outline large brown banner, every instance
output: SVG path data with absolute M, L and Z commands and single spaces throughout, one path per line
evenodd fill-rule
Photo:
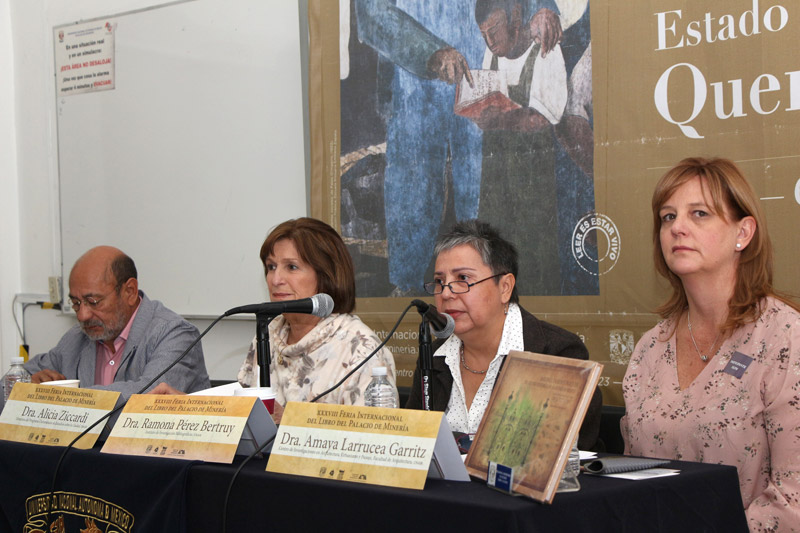
M 653 186 L 663 172 L 685 156 L 728 156 L 740 165 L 762 199 L 776 253 L 776 287 L 800 295 L 800 279 L 793 273 L 800 223 L 800 134 L 800 64 L 793 47 L 800 34 L 800 9 L 794 3 L 759 0 L 732 0 L 727 2 L 570 0 L 524 0 L 515 13 L 533 27 L 546 11 L 555 12 L 563 37 L 546 59 L 535 44 L 531 52 L 512 62 L 482 31 L 474 0 L 360 0 L 336 2 L 313 0 L 309 2 L 311 72 L 312 214 L 339 228 L 357 265 L 358 315 L 384 336 L 411 299 L 423 295 L 421 283 L 431 278 L 433 238 L 458 219 L 478 217 L 490 221 L 520 248 L 522 305 L 533 313 L 581 335 L 593 359 L 604 363 L 602 382 L 605 404 L 623 405 L 619 385 L 635 341 L 658 320 L 652 310 L 666 297 L 667 287 L 652 267 L 652 217 L 649 206 Z M 454 49 L 472 69 L 509 79 L 506 103 L 535 110 L 540 120 L 532 131 L 497 132 L 486 115 L 463 116 L 454 112 L 457 86 L 437 79 L 436 67 L 452 57 Z M 419 316 L 408 315 L 388 347 L 395 353 L 400 385 L 408 385 L 416 359 Z

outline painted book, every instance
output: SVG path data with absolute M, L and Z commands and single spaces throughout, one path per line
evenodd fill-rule
M 508 97 L 508 86 L 505 71 L 481 70 L 470 70 L 474 82 L 471 88 L 466 78 L 462 78 L 457 88 L 454 113 L 476 121 L 487 108 L 495 107 L 500 111 L 505 112 L 522 107 Z

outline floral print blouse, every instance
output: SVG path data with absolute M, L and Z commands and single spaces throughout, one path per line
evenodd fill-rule
M 684 391 L 679 388 L 676 364 L 676 341 L 673 321 L 667 318 L 641 338 L 630 361 L 623 383 L 626 413 L 621 422 L 626 454 L 640 456 L 732 465 L 737 467 L 742 497 L 751 532 L 800 531 L 800 314 L 779 300 L 768 298 L 763 303 L 763 311 L 759 319 L 736 330 L 692 383 Z M 737 378 L 737 369 L 744 372 Z
M 270 370 L 270 383 L 276 394 L 276 401 L 284 406 L 288 401 L 309 401 L 334 385 L 376 348 L 381 343 L 376 334 L 356 316 L 349 314 L 333 314 L 322 320 L 296 344 L 287 344 L 289 329 L 284 316 L 278 316 L 269 325 L 269 338 L 271 355 Z M 392 354 L 384 347 L 342 385 L 318 401 L 322 403 L 353 405 L 364 405 L 363 391 L 372 379 L 372 368 L 382 366 L 387 367 L 387 378 L 395 386 L 395 366 Z M 256 386 L 258 379 L 258 365 L 256 359 L 256 339 L 254 338 L 244 362 L 238 374 L 238 381 L 245 387 Z

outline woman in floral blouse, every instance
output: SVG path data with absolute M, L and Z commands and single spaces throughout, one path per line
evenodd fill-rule
M 622 385 L 627 413 L 621 424 L 627 454 L 733 465 L 737 468 L 743 502 L 751 531 L 800 531 L 800 316 L 798 304 L 776 294 L 772 286 L 772 247 L 758 199 L 736 165 L 727 159 L 685 159 L 659 179 L 653 198 L 655 267 L 672 284 L 673 294 L 659 309 L 663 320 L 639 340 Z
M 284 313 L 269 324 L 270 360 L 270 385 L 276 392 L 275 420 L 279 423 L 286 401 L 309 401 L 333 386 L 377 348 L 380 342 L 374 332 L 352 313 L 355 306 L 355 280 L 352 260 L 339 234 L 329 225 L 313 218 L 300 218 L 282 223 L 270 232 L 261 248 L 260 257 L 264 267 L 271 301 L 287 301 L 312 297 L 318 293 L 326 293 L 334 299 L 333 313 L 325 319 L 308 314 Z M 363 391 L 370 382 L 372 367 L 386 366 L 389 382 L 395 383 L 394 360 L 388 349 L 382 348 L 373 358 L 337 388 L 320 399 L 322 403 L 364 405 Z M 237 377 L 244 387 L 257 386 L 258 373 L 255 338 Z

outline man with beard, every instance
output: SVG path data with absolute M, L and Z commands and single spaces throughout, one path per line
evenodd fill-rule
M 118 249 L 107 246 L 99 246 L 88 251 L 76 261 L 69 278 L 69 301 L 77 316 L 78 323 L 64 335 L 55 348 L 30 360 L 24 366 L 32 375 L 33 384 L 64 379 L 80 379 L 80 387 L 119 391 L 123 401 L 140 390 L 151 380 L 174 361 L 198 336 L 197 328 L 159 302 L 150 300 L 138 287 L 137 272 L 133 260 Z M 183 359 L 159 379 L 187 393 L 210 387 L 201 345 L 197 343 Z

